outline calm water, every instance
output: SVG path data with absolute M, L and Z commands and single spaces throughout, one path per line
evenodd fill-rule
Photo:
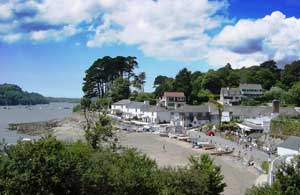
M 1 141 L 4 138 L 7 143 L 15 143 L 18 139 L 23 138 L 34 138 L 27 135 L 21 134 L 15 131 L 11 131 L 7 129 L 9 123 L 28 122 L 33 122 L 44 121 L 54 119 L 61 119 L 72 115 L 72 109 L 75 104 L 67 103 L 52 103 L 47 105 L 38 105 L 27 107 L 29 106 L 8 106 L 6 110 L 3 106 L 0 106 L 0 137 Z

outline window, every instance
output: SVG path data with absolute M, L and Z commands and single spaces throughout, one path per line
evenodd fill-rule
M 174 101 L 174 97 L 168 97 L 168 101 Z

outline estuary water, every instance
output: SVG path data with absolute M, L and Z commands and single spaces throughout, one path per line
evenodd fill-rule
M 5 142 L 10 144 L 15 143 L 20 139 L 25 138 L 37 138 L 19 133 L 16 131 L 12 131 L 7 129 L 9 123 L 32 122 L 46 121 L 53 119 L 62 119 L 66 117 L 70 117 L 72 114 L 72 109 L 75 104 L 69 103 L 51 103 L 49 104 L 29 106 L 0 106 L 0 140 L 5 139 Z

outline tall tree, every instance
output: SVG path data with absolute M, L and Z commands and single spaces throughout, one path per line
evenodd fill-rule
M 104 57 L 96 60 L 89 69 L 86 70 L 86 74 L 84 78 L 83 89 L 84 92 L 87 97 L 99 97 L 101 98 L 107 95 L 110 91 L 113 85 L 113 81 L 119 78 L 126 78 L 128 81 L 134 74 L 134 68 L 139 67 L 135 57 L 130 56 L 126 57 L 118 56 L 114 58 L 107 56 Z
M 184 92 L 185 95 L 187 99 L 187 102 L 191 103 L 190 102 L 190 98 L 192 90 L 191 79 L 191 71 L 188 71 L 187 68 L 183 68 L 183 69 L 179 71 L 175 78 L 174 85 L 175 90 L 177 91 Z
M 140 74 L 134 76 L 134 78 L 132 82 L 133 87 L 137 88 L 139 91 L 144 92 L 144 85 L 146 81 L 146 76 L 145 72 L 141 72 Z
M 113 102 L 114 102 L 118 101 L 122 99 L 128 99 L 130 95 L 130 81 L 126 79 L 119 77 L 121 78 L 116 79 L 113 83 L 111 92 L 109 94 Z
M 159 76 L 156 77 L 154 83 L 155 90 L 154 93 L 156 98 L 161 97 L 165 91 L 173 91 L 174 89 L 174 79 L 169 77 L 159 75 Z
M 291 89 L 289 91 L 290 96 L 293 104 L 297 105 L 295 106 L 300 106 L 300 82 L 296 83 L 291 87 Z
M 300 61 L 295 61 L 290 64 L 285 65 L 283 72 L 282 70 L 281 79 L 283 84 L 289 88 L 296 82 L 300 81 Z

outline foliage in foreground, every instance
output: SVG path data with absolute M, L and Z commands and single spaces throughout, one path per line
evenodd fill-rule
M 77 143 L 69 144 L 60 142 L 51 137 L 34 142 L 19 142 L 17 145 L 6 147 L 1 151 L 0 162 L 0 192 L 3 194 L 113 194 L 111 195 L 124 194 L 132 195 L 139 194 L 151 195 L 158 194 L 188 194 L 211 195 L 220 194 L 226 185 L 222 182 L 223 178 L 220 172 L 220 168 L 214 165 L 208 155 L 201 156 L 199 159 L 195 158 L 191 158 L 191 166 L 177 169 L 167 168 L 159 169 L 155 162 L 147 157 L 131 149 L 126 149 L 115 151 L 105 148 L 93 149 L 88 145 L 81 143 Z
M 298 159 L 296 159 L 290 163 L 286 163 L 282 165 L 281 166 L 275 177 L 276 178 L 274 183 L 270 186 L 253 187 L 247 191 L 246 195 L 300 195 L 300 162 L 299 157 L 295 157 Z

